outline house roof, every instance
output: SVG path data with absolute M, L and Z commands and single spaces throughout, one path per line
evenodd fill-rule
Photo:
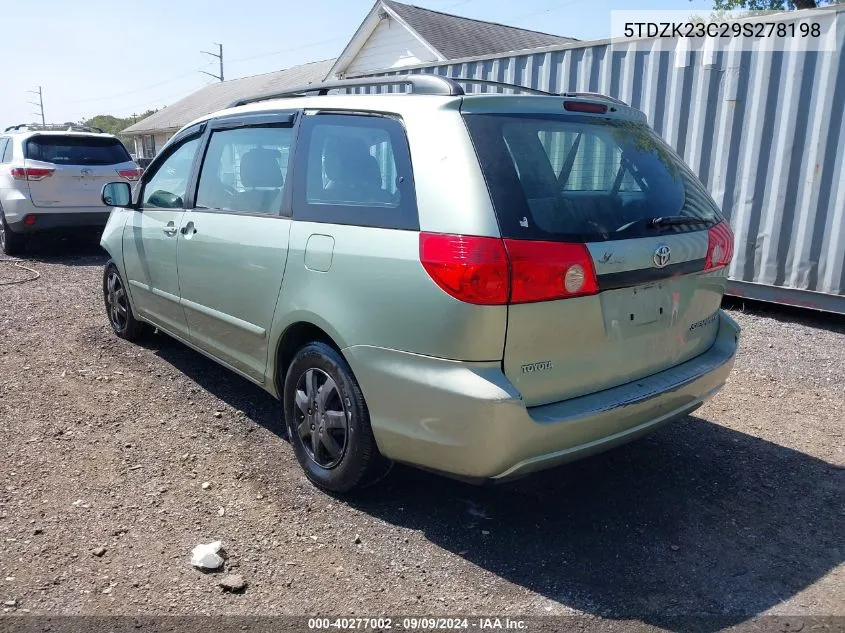
M 124 134 L 146 134 L 178 129 L 197 118 L 224 108 L 237 99 L 279 91 L 321 81 L 336 60 L 332 59 L 292 67 L 288 69 L 211 84 L 164 108 L 124 130 Z
M 458 16 L 389 0 L 381 0 L 382 4 L 393 11 L 446 59 L 456 59 L 508 52 L 571 43 L 577 39 L 523 29 L 506 25 Z

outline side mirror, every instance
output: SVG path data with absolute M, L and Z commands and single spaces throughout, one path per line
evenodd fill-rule
M 101 194 L 101 199 L 104 205 L 111 207 L 127 207 L 131 205 L 132 200 L 131 189 L 129 184 L 125 182 L 112 182 L 104 185 Z

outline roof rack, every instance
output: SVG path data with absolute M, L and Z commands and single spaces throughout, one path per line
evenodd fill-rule
M 99 133 L 104 133 L 102 128 L 69 122 L 68 123 L 56 124 L 24 123 L 7 127 L 4 132 L 23 130 L 21 129 L 43 131 L 69 131 Z
M 348 80 L 339 80 L 305 85 L 280 92 L 270 93 L 236 100 L 227 107 L 235 107 L 261 101 L 280 98 L 305 96 L 314 93 L 321 96 L 327 95 L 331 90 L 390 85 L 409 85 L 412 93 L 451 96 L 460 96 L 466 94 L 461 84 L 475 84 L 514 90 L 534 94 L 551 95 L 552 93 L 519 85 L 479 79 L 458 77 L 454 78 L 433 74 L 424 73 L 418 74 L 363 78 Z
M 375 77 L 368 77 L 349 80 L 339 80 L 305 85 L 280 92 L 263 94 L 234 101 L 228 107 L 235 107 L 262 101 L 281 98 L 298 97 L 314 94 L 321 96 L 327 95 L 331 90 L 390 85 L 409 85 L 411 93 L 450 96 L 461 96 L 466 94 L 461 84 L 477 85 L 512 90 L 524 93 L 549 96 L 580 97 L 600 98 L 620 105 L 627 106 L 625 102 L 603 94 L 586 92 L 554 93 L 520 85 L 481 79 L 458 77 L 448 77 L 434 74 L 423 73 L 415 74 Z
M 383 77 L 374 77 L 350 80 L 340 80 L 310 84 L 275 93 L 269 93 L 237 100 L 231 103 L 228 107 L 235 107 L 261 101 L 280 98 L 305 96 L 310 93 L 315 93 L 320 96 L 327 95 L 330 90 L 372 86 L 409 84 L 412 93 L 456 96 L 464 94 L 463 88 L 453 80 L 439 75 L 427 74 L 417 74 Z

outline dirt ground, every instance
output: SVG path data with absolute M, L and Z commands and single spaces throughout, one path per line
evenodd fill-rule
M 62 614 L 225 614 L 444 615 L 457 614 L 539 615 L 581 613 L 613 619 L 634 618 L 646 623 L 677 614 L 715 614 L 739 623 L 755 614 L 845 615 L 845 319 L 738 306 L 731 313 L 745 329 L 741 352 L 728 386 L 694 415 L 648 438 L 609 453 L 501 487 L 477 488 L 399 466 L 383 484 L 348 502 L 317 491 L 304 478 L 280 428 L 280 406 L 264 392 L 163 335 L 149 336 L 140 347 L 118 339 L 109 331 L 99 290 L 104 257 L 94 245 L 80 250 L 59 244 L 29 256 L 27 264 L 42 273 L 38 281 L 0 287 L 0 597 L 5 613 Z M 189 551 L 198 543 L 221 539 L 229 556 L 225 571 L 241 574 L 249 585 L 242 594 L 225 593 L 218 585 L 221 575 L 203 573 L 189 566 Z M 0 263 L 0 281 L 27 277 L 28 272 Z

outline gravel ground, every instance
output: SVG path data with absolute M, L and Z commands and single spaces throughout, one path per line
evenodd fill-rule
M 728 387 L 696 414 L 648 438 L 609 453 L 501 487 L 477 488 L 398 466 L 384 483 L 347 502 L 315 490 L 304 478 L 280 429 L 280 406 L 262 391 L 163 335 L 151 336 L 139 347 L 114 337 L 108 328 L 99 291 L 103 257 L 95 246 L 80 254 L 59 243 L 27 259 L 43 276 L 34 282 L 0 287 L 0 461 L 0 600 L 6 613 L 75 614 L 241 614 L 444 615 L 463 613 L 530 615 L 583 613 L 614 619 L 633 617 L 650 624 L 676 614 L 723 614 L 738 623 L 755 614 L 845 615 L 845 440 L 845 320 L 755 308 L 731 310 L 744 329 L 741 353 Z M 229 556 L 225 571 L 242 575 L 248 586 L 241 594 L 222 591 L 219 574 L 204 574 L 187 564 L 192 547 L 220 538 Z M 27 277 L 29 273 L 0 262 L 0 281 Z

